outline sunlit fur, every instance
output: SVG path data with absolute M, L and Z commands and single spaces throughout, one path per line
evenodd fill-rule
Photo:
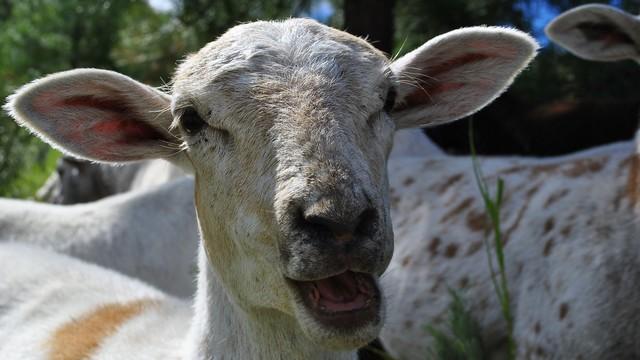
M 588 4 L 571 9 L 560 15 L 551 21 L 544 30 L 551 40 L 577 56 L 588 60 L 603 61 L 614 61 L 630 59 L 640 62 L 640 17 L 632 15 L 612 6 L 601 4 Z
M 197 252 L 198 233 L 193 202 L 193 180 L 185 178 L 159 187 L 152 187 L 143 192 L 131 192 L 106 198 L 96 202 L 71 206 L 44 204 L 31 201 L 8 199 L 0 199 L 0 241 L 35 245 L 84 260 L 142 280 L 170 294 L 186 298 L 191 297 L 195 291 L 195 263 L 194 258 Z
M 393 241 L 390 219 L 386 162 L 396 124 L 404 127 L 429 125 L 454 120 L 473 112 L 502 92 L 534 56 L 537 46 L 529 36 L 515 30 L 483 27 L 453 31 L 449 42 L 443 35 L 394 66 L 379 52 L 360 39 L 309 20 L 292 20 L 281 22 L 261 22 L 237 26 L 181 64 L 175 74 L 170 115 L 166 111 L 168 97 L 119 74 L 96 70 L 78 70 L 53 75 L 27 86 L 10 99 L 9 109 L 15 118 L 53 144 L 77 156 L 105 162 L 164 157 L 183 165 L 191 164 L 195 177 L 195 202 L 202 240 L 198 266 L 200 270 L 193 317 L 184 347 L 186 358 L 338 359 L 355 357 L 353 349 L 376 337 L 382 324 L 384 302 L 367 324 L 341 332 L 309 316 L 285 282 L 285 277 L 299 280 L 325 278 L 348 269 L 378 275 L 384 271 L 391 256 Z M 294 216 L 298 207 L 319 203 L 346 219 L 364 207 L 371 207 L 371 230 L 352 247 L 348 265 L 331 254 L 329 236 L 321 247 L 313 233 L 296 229 Z M 191 106 L 209 124 L 196 134 L 181 133 L 180 116 Z M 12 281 L 10 289 L 24 297 L 37 289 L 36 284 Z M 392 85 L 398 89 L 397 107 L 383 112 L 386 95 Z M 131 339 L 142 336 L 126 325 L 114 336 Z M 70 304 L 82 304 L 82 286 L 69 291 Z M 23 309 L 16 303 L 0 307 L 10 314 Z M 86 138 L 64 124 L 73 124 L 90 133 Z M 161 342 L 151 334 L 147 327 L 143 337 L 149 342 Z M 410 73 L 418 86 L 400 81 Z M 28 249 L 11 250 L 10 260 Z M 112 133 L 114 128 L 134 129 L 126 133 Z M 442 82 L 428 74 L 434 68 Z M 464 76 L 471 70 L 478 75 L 471 78 Z M 151 306 L 144 314 L 160 311 Z M 22 270 L 15 276 L 30 278 Z M 428 117 L 419 118 L 414 111 Z
M 196 170 L 196 201 L 199 205 L 198 214 L 203 232 L 218 235 L 203 243 L 221 277 L 232 276 L 237 283 L 232 293 L 244 307 L 262 307 L 275 308 L 291 316 L 301 317 L 300 326 L 309 336 L 327 344 L 335 342 L 323 327 L 318 326 L 289 292 L 284 277 L 301 280 L 326 277 L 344 271 L 344 265 L 336 261 L 336 254 L 305 240 L 305 235 L 290 233 L 292 207 L 302 207 L 321 198 L 339 197 L 341 203 L 359 202 L 366 198 L 379 210 L 380 234 L 366 240 L 361 249 L 375 249 L 376 257 L 366 253 L 354 257 L 351 269 L 381 274 L 390 258 L 393 241 L 385 196 L 387 192 L 385 158 L 390 149 L 393 124 L 388 115 L 380 112 L 390 79 L 385 77 L 386 58 L 363 40 L 315 26 L 313 22 L 302 20 L 283 33 L 281 23 L 255 23 L 237 27 L 187 60 L 179 67 L 174 84 L 174 111 L 179 117 L 181 108 L 191 103 L 202 114 L 211 114 L 206 120 L 212 127 L 193 137 L 186 137 L 190 157 Z M 348 343 L 351 348 L 379 331 L 380 323 L 370 329 L 363 329 L 363 335 L 354 334 L 354 343 Z M 247 271 L 247 261 L 234 255 L 239 252 L 250 254 L 255 271 Z M 237 221 L 213 221 L 219 213 L 234 213 Z M 224 128 L 232 135 L 221 141 L 215 128 Z M 284 264 L 281 256 L 283 251 L 297 255 Z M 246 33 L 255 34 L 241 43 L 235 40 Z M 265 287 L 282 289 L 271 296 Z M 298 46 L 304 43 L 315 43 L 313 49 Z M 270 269 L 256 278 L 257 269 Z M 345 205 L 347 213 L 355 205 Z M 218 179 L 213 183 L 202 179 Z

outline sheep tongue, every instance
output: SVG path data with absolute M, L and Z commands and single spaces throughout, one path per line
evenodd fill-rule
M 358 293 L 358 289 L 357 280 L 353 272 L 348 271 L 341 274 L 325 279 L 314 281 L 322 298 L 333 303 L 348 302 L 354 300 Z

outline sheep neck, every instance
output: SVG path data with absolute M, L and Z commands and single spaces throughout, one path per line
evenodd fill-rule
M 328 351 L 312 343 L 302 332 L 292 317 L 275 310 L 263 310 L 252 313 L 245 311 L 231 301 L 223 285 L 208 262 L 204 249 L 200 246 L 199 255 L 199 274 L 194 308 L 195 312 L 187 344 L 188 352 L 187 359 L 199 360 L 222 359 L 333 359 L 337 360 L 356 359 L 356 351 L 344 352 Z

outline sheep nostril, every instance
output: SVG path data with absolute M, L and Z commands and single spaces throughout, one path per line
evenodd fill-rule
M 332 234 L 334 238 L 337 242 L 348 242 L 353 240 L 357 235 L 366 236 L 370 234 L 375 222 L 375 210 L 370 208 L 364 210 L 357 216 L 336 216 L 337 211 L 326 210 L 321 213 L 313 211 L 314 207 L 311 207 L 302 213 L 301 219 L 305 227 L 318 231 L 325 232 Z

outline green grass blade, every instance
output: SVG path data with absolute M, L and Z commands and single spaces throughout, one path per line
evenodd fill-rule
M 506 273 L 504 249 L 504 245 L 502 237 L 500 217 L 500 210 L 502 206 L 504 197 L 504 181 L 500 178 L 497 179 L 496 194 L 493 198 L 490 193 L 480 165 L 477 156 L 473 128 L 473 118 L 469 123 L 469 140 L 471 152 L 473 171 L 477 185 L 483 199 L 487 214 L 491 222 L 493 230 L 493 242 L 495 254 L 495 260 L 497 264 L 497 273 L 493 263 L 493 257 L 489 241 L 485 238 L 484 242 L 487 255 L 488 263 L 494 290 L 499 300 L 503 317 L 507 323 L 509 356 L 510 359 L 515 359 L 516 351 L 516 344 L 513 337 L 513 318 L 510 306 L 510 295 Z M 498 277 L 499 281 L 495 278 Z

